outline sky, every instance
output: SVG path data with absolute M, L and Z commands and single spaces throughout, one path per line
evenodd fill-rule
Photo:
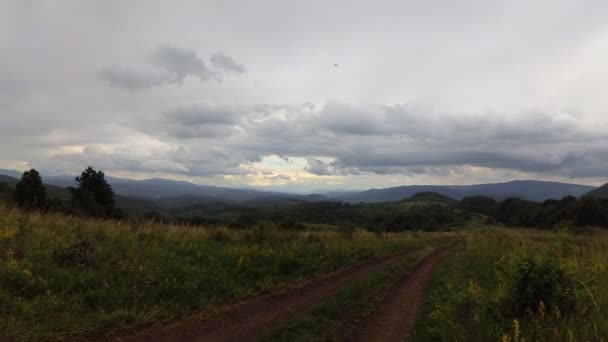
M 470 184 L 526 179 L 537 179 L 599 185 L 608 180 L 608 1 L 565 0 L 511 1 L 463 0 L 368 0 L 264 0 L 88 1 L 0 0 L 0 167 L 19 170 L 35 168 L 48 175 L 75 174 L 90 165 L 113 176 L 140 179 L 158 177 L 192 181 L 201 184 L 306 192 L 322 190 L 375 188 L 414 184 Z

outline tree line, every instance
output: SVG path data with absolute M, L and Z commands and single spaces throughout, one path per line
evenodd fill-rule
M 12 191 L 6 184 L 0 186 L 0 199 L 4 199 L 11 198 L 18 207 L 30 211 L 34 210 L 43 211 L 60 211 L 72 214 L 80 214 L 93 217 L 99 217 L 108 218 L 121 216 L 120 211 L 116 208 L 115 195 L 110 185 L 105 179 L 105 174 L 101 171 L 97 171 L 92 167 L 89 166 L 75 179 L 76 187 L 68 187 L 68 191 L 70 199 L 66 207 L 61 199 L 55 198 L 49 199 L 47 193 L 47 189 L 43 183 L 42 178 L 37 170 L 33 169 L 24 172 Z
M 499 201 L 489 197 L 479 196 L 466 197 L 459 201 L 434 193 L 425 193 L 397 202 L 348 204 L 337 202 L 314 202 L 276 208 L 268 210 L 241 205 L 225 203 L 212 204 L 219 207 L 212 210 L 204 210 L 209 204 L 202 203 L 197 206 L 171 210 L 168 217 L 157 213 L 144 214 L 144 219 L 155 219 L 159 218 L 195 224 L 219 224 L 245 228 L 253 226 L 260 221 L 270 221 L 286 227 L 303 227 L 301 223 L 327 224 L 342 226 L 365 227 L 371 230 L 398 231 L 413 230 L 434 230 L 451 229 L 464 226 L 473 217 L 484 217 L 489 224 L 498 223 L 513 227 L 552 228 L 593 226 L 608 227 L 608 200 L 589 196 L 579 198 L 568 196 L 561 199 L 551 199 L 540 203 L 518 198 L 509 198 Z M 122 213 L 116 208 L 115 195 L 103 172 L 88 166 L 75 181 L 77 186 L 68 188 L 69 200 L 65 202 L 57 198 L 49 199 L 40 174 L 34 169 L 25 171 L 13 190 L 6 184 L 0 183 L 0 201 L 11 200 L 18 206 L 26 210 L 55 211 L 86 216 L 108 218 L 122 218 Z M 198 214 L 184 216 L 179 210 Z
M 579 198 L 572 196 L 567 196 L 561 199 L 550 199 L 540 203 L 518 198 L 508 198 L 499 202 L 491 198 L 477 196 L 463 199 L 458 206 L 466 211 L 487 215 L 491 220 L 513 227 L 525 227 L 546 229 L 553 228 L 595 226 L 600 227 L 608 227 L 608 200 L 591 196 L 583 196 Z

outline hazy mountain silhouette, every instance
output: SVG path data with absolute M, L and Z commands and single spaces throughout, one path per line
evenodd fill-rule
M 268 203 L 275 203 L 281 199 L 285 199 L 314 202 L 331 200 L 355 203 L 362 202 L 374 202 L 397 201 L 410 197 L 416 193 L 433 192 L 456 199 L 461 199 L 468 196 L 485 196 L 501 199 L 509 197 L 519 197 L 534 201 L 541 201 L 552 198 L 557 199 L 570 195 L 577 197 L 593 191 L 595 187 L 585 185 L 531 180 L 515 181 L 499 183 L 458 186 L 426 185 L 402 186 L 361 191 L 333 191 L 322 195 L 316 194 L 304 195 L 253 189 L 221 187 L 194 184 L 189 182 L 157 178 L 142 180 L 135 180 L 110 177 L 106 177 L 117 195 L 151 200 L 154 206 L 169 207 L 187 206 L 198 203 L 218 201 L 231 202 L 247 202 L 251 204 L 256 201 Z M 43 176 L 43 181 L 47 184 L 63 188 L 75 185 L 73 176 Z M 21 177 L 21 172 L 0 169 L 0 173 L 16 178 Z
M 468 196 L 486 196 L 501 199 L 509 197 L 519 197 L 534 201 L 541 201 L 552 198 L 558 199 L 570 195 L 578 197 L 594 189 L 592 186 L 564 183 L 526 180 L 524 181 L 514 181 L 502 183 L 483 184 L 460 186 L 446 186 L 426 185 L 404 186 L 394 187 L 382 189 L 372 189 L 360 192 L 340 195 L 333 198 L 352 203 L 367 202 L 397 201 L 421 192 L 435 192 L 456 199 L 461 199 Z
M 596 197 L 599 198 L 608 199 L 608 183 L 604 185 L 587 193 L 588 196 Z

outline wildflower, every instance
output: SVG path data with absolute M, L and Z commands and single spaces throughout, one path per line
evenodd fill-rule
M 558 306 L 555 306 L 554 309 L 555 317 L 559 320 L 561 317 L 561 312 Z
M 520 322 L 516 319 L 514 319 L 513 322 L 513 331 L 514 341 L 519 341 L 521 334 L 521 329 Z

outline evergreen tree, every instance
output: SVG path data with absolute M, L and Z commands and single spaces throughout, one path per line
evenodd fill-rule
M 105 174 L 101 171 L 96 171 L 90 166 L 82 172 L 80 177 L 76 177 L 77 188 L 70 187 L 72 207 L 88 215 L 96 217 L 108 217 L 114 215 L 115 211 L 115 204 L 114 193 L 111 187 L 105 179 Z
M 17 205 L 22 208 L 27 209 L 44 209 L 46 206 L 47 197 L 46 196 L 46 191 L 39 173 L 34 169 L 24 172 L 20 180 L 15 187 L 14 198 Z

